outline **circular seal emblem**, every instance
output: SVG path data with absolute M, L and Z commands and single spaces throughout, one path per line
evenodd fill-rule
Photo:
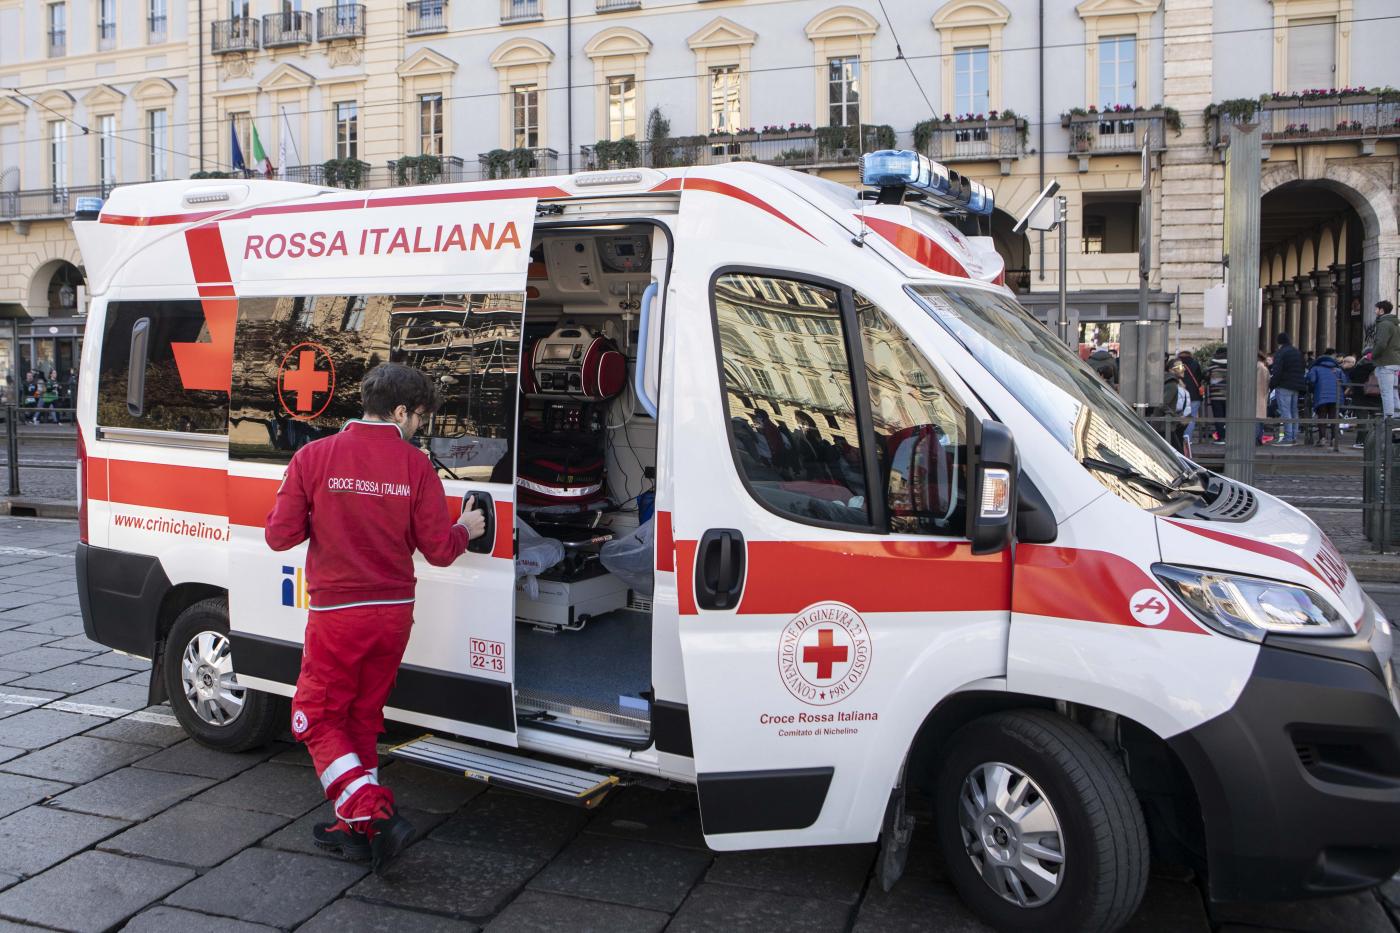
M 282 409 L 295 420 L 308 421 L 318 417 L 329 405 L 333 398 L 336 385 L 336 377 L 334 363 L 328 351 L 319 344 L 304 342 L 290 348 L 280 364 L 277 385 L 277 395 Z
M 292 726 L 293 732 L 299 735 L 305 732 L 308 727 L 308 721 L 306 716 L 302 710 L 298 709 L 294 711 L 292 719 Z
M 779 654 L 779 674 L 786 688 L 798 700 L 813 706 L 831 705 L 847 698 L 860 686 L 870 669 L 872 644 L 868 628 L 861 617 L 849 606 L 834 601 L 811 605 L 785 625 L 780 635 Z
M 1154 588 L 1141 588 L 1130 597 L 1129 605 L 1130 613 L 1134 619 L 1142 625 L 1155 626 L 1165 621 L 1169 612 L 1169 604 L 1164 594 Z

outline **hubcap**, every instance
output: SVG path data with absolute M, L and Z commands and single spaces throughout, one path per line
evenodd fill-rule
M 1061 886 L 1064 864 L 1061 826 L 1049 800 L 1025 773 L 1008 764 L 993 762 L 977 766 L 965 777 L 958 800 L 958 815 L 961 837 L 967 854 L 984 881 L 1003 898 L 1021 907 L 1038 907 L 1049 901 Z
M 226 636 L 215 631 L 203 631 L 194 636 L 187 644 L 183 653 L 181 675 L 186 700 L 201 721 L 209 725 L 224 726 L 231 724 L 242 712 L 245 699 L 245 689 L 239 687 L 232 666 L 230 644 Z

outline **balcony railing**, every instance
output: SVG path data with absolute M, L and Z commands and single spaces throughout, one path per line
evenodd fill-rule
M 636 10 L 641 8 L 642 5 L 641 0 L 596 0 L 596 13 L 605 13 Z
M 114 186 L 108 184 L 90 186 L 25 190 L 0 192 L 0 221 L 19 221 L 68 218 L 72 216 L 78 198 L 91 196 L 106 198 Z
M 1358 142 L 1363 155 L 1373 154 L 1377 140 L 1400 138 L 1400 101 L 1379 99 L 1376 95 L 1357 95 L 1309 101 L 1294 99 L 1264 101 L 1248 119 L 1261 125 L 1261 147 L 1265 156 L 1272 145 L 1342 142 Z M 1208 113 L 1212 142 L 1218 149 L 1228 145 L 1230 128 L 1237 118 L 1212 108 Z
M 1063 118 L 1062 124 L 1069 129 L 1071 156 L 1079 159 L 1081 172 L 1088 170 L 1088 157 L 1096 155 L 1125 155 L 1139 152 L 1146 141 L 1153 153 L 1165 149 L 1165 112 L 1159 109 L 1110 113 L 1073 114 Z
M 50 30 L 48 33 L 48 57 L 63 57 L 66 53 L 66 30 Z
M 501 0 L 501 12 L 500 21 L 501 25 L 542 21 L 543 15 L 541 0 Z M 599 0 L 600 5 L 605 0 Z
M 939 125 L 931 128 L 928 141 L 922 150 L 932 159 L 943 162 L 974 161 L 997 161 L 1008 162 L 1020 157 L 1026 123 L 1017 119 L 1007 119 Z
M 267 49 L 308 44 L 312 41 L 312 18 L 309 12 L 286 11 L 278 13 L 267 14 L 262 17 L 263 47 Z
M 150 42 L 163 42 L 166 36 L 168 27 L 168 21 L 166 16 L 162 15 L 148 16 L 148 31 Z
M 558 152 L 550 148 L 537 147 L 509 150 L 499 149 L 478 155 L 477 176 L 482 179 L 495 179 L 533 177 L 556 174 L 558 170 Z
M 643 166 L 661 168 L 691 165 L 711 165 L 737 161 L 750 161 L 790 167 L 821 165 L 840 166 L 858 164 L 862 151 L 879 148 L 877 127 L 866 126 L 865 147 L 857 146 L 855 128 L 825 128 L 762 134 L 754 133 L 678 137 L 657 141 L 606 141 L 580 147 L 580 169 L 585 170 L 619 169 Z
M 365 34 L 365 4 L 339 4 L 320 8 L 317 12 L 317 38 L 324 42 L 345 38 L 362 38 Z
M 421 158 L 404 160 L 392 160 L 388 162 L 388 184 L 392 186 L 408 186 L 430 184 L 447 184 L 476 179 L 468 174 L 465 160 L 456 156 L 440 156 L 436 166 L 429 164 L 425 165 Z
M 259 23 L 254 17 L 240 17 L 232 19 L 215 21 L 211 24 L 211 51 L 215 54 L 254 51 L 259 50 Z
M 105 20 L 99 22 L 97 27 L 98 47 L 101 50 L 109 50 L 114 48 L 117 34 L 117 25 L 115 21 Z
M 407 16 L 406 31 L 408 35 L 419 35 L 443 32 L 447 31 L 447 0 L 411 0 L 407 5 Z

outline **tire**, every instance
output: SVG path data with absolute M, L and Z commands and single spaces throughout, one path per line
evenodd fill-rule
M 1147 882 L 1149 862 L 1148 835 L 1139 804 L 1123 769 L 1101 742 L 1075 723 L 1043 710 L 997 713 L 971 722 L 953 736 L 935 786 L 934 807 L 938 840 L 947 868 L 962 899 L 985 921 L 999 931 L 1114 931 L 1126 924 L 1140 905 Z M 1014 804 L 1004 810 L 995 805 L 996 795 L 982 793 L 988 786 L 1005 788 L 1000 800 Z
M 288 703 L 284 698 L 248 688 L 238 688 L 227 639 L 229 628 L 227 604 L 222 599 L 210 598 L 191 605 L 179 614 L 166 638 L 162 661 L 165 686 L 174 714 L 188 735 L 205 747 L 230 752 L 243 751 L 264 745 L 277 735 L 286 723 Z M 185 665 L 188 650 L 190 666 Z

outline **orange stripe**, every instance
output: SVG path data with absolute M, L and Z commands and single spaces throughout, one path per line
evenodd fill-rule
M 230 524 L 259 528 L 265 527 L 267 517 L 272 509 L 282 480 L 239 476 L 228 473 L 227 481 Z
M 654 192 L 701 190 L 732 197 L 757 207 L 788 224 L 818 242 L 817 238 L 779 210 L 741 188 L 726 183 L 704 178 L 673 178 L 664 181 L 650 190 Z
M 1133 617 L 1130 604 L 1134 594 L 1143 589 L 1161 591 L 1162 587 L 1137 564 L 1121 556 L 1107 552 L 1042 545 L 1019 544 L 1016 550 L 1013 610 L 1019 613 L 1146 628 Z M 1167 598 L 1170 609 L 1165 620 L 1154 628 L 1205 635 L 1204 630 Z
M 102 501 L 108 501 L 109 497 L 108 472 L 109 474 L 108 459 L 88 456 L 85 461 L 85 477 L 87 481 L 88 496 L 89 500 Z
M 514 559 L 514 542 L 513 509 L 512 503 L 496 501 L 495 506 L 496 513 L 495 536 L 495 543 L 492 553 L 493 557 L 508 559 Z
M 968 274 L 962 264 L 943 247 L 934 240 L 914 229 L 882 218 L 866 217 L 865 223 L 902 252 L 934 271 L 947 275 L 968 278 Z
M 108 461 L 108 498 L 113 502 L 147 507 L 212 515 L 227 515 L 226 472 L 221 470 L 112 459 Z
M 673 536 L 672 517 L 670 511 L 657 511 L 656 516 L 655 538 L 656 542 L 656 570 L 664 572 L 673 572 L 675 568 L 675 544 Z

